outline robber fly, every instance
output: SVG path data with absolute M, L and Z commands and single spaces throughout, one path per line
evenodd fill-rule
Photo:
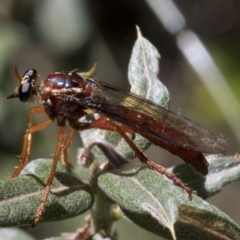
M 27 70 L 21 78 L 15 65 L 15 71 L 14 76 L 18 79 L 19 84 L 14 93 L 6 99 L 17 98 L 23 102 L 31 101 L 36 96 L 43 107 L 38 106 L 30 108 L 28 128 L 24 137 L 24 142 L 19 164 L 12 176 L 16 178 L 28 161 L 31 152 L 32 142 L 32 134 L 43 129 L 56 120 L 57 124 L 60 128 L 58 135 L 58 142 L 54 157 L 51 171 L 42 198 L 41 203 L 35 214 L 33 228 L 41 220 L 53 180 L 58 160 L 61 155 L 64 162 L 68 167 L 72 165 L 67 159 L 67 150 L 69 146 L 75 130 L 81 131 L 86 129 L 97 128 L 118 132 L 126 141 L 135 153 L 138 158 L 150 168 L 164 174 L 176 184 L 185 190 L 190 195 L 195 192 L 173 174 L 166 171 L 165 168 L 148 159 L 142 151 L 133 141 L 129 134 L 133 135 L 137 133 L 148 139 L 153 143 L 177 155 L 203 175 L 208 174 L 208 163 L 202 153 L 211 153 L 213 154 L 226 152 L 228 143 L 221 137 L 217 137 L 207 130 L 197 124 L 182 116 L 166 109 L 148 100 L 103 82 L 98 81 L 83 75 L 78 74 L 76 71 L 66 72 L 56 72 L 47 76 L 45 81 L 37 82 L 37 71 L 33 69 Z M 89 123 L 79 121 L 81 117 L 94 113 L 98 113 L 101 117 Z M 49 118 L 46 120 L 35 125 L 33 123 L 33 114 L 47 114 Z M 71 129 L 64 143 L 64 138 L 65 126 L 68 121 Z

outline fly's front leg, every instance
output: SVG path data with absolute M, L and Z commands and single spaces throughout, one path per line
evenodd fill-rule
M 36 226 L 41 220 L 44 213 L 45 207 L 51 187 L 55 174 L 57 166 L 58 160 L 61 154 L 63 142 L 64 141 L 65 127 L 61 127 L 58 134 L 58 142 L 54 156 L 53 162 L 50 174 L 47 180 L 47 182 L 42 196 L 41 203 L 38 208 L 35 215 L 34 220 L 34 221 L 31 226 L 33 228 L 37 227 Z
M 43 108 L 39 107 L 33 107 L 29 109 L 28 127 L 24 136 L 24 140 L 23 147 L 22 151 L 20 155 L 20 161 L 18 166 L 16 167 L 14 172 L 11 177 L 13 178 L 18 176 L 19 174 L 26 164 L 28 162 L 32 147 L 32 134 L 43 129 L 52 123 L 52 120 L 50 119 L 46 120 L 35 125 L 33 125 L 33 118 L 34 114 L 46 114 L 45 110 Z

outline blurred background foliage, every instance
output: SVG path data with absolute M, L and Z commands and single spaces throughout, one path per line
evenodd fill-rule
M 233 155 L 240 152 L 238 138 L 240 132 L 232 131 L 224 116 L 203 83 L 192 69 L 178 48 L 176 42 L 176 37 L 167 31 L 153 13 L 146 1 L 122 0 L 111 1 L 107 0 L 73 0 L 69 1 L 59 0 L 17 0 L 1 0 L 0 5 L 0 156 L 0 169 L 1 179 L 5 179 L 13 171 L 13 167 L 18 164 L 18 158 L 14 156 L 21 152 L 23 135 L 27 126 L 28 108 L 38 103 L 22 104 L 17 100 L 5 100 L 6 96 L 10 95 L 18 82 L 12 76 L 14 62 L 22 75 L 29 68 L 37 69 L 43 81 L 48 74 L 57 71 L 69 71 L 77 68 L 81 71 L 87 71 L 97 59 L 99 62 L 95 77 L 100 80 L 104 81 L 125 89 L 129 88 L 127 77 L 128 63 L 136 36 L 135 24 L 139 26 L 144 37 L 148 39 L 159 51 L 161 55 L 160 66 L 160 78 L 171 94 L 171 110 L 178 112 L 217 134 L 221 133 L 229 140 L 230 144 L 227 155 Z M 240 103 L 240 13 L 240 2 L 236 0 L 192 0 L 184 1 L 176 0 L 175 2 L 185 17 L 188 28 L 194 31 L 203 42 L 221 71 L 227 80 L 232 92 Z M 229 215 L 239 224 L 240 220 L 240 211 L 239 204 L 240 194 L 239 181 L 228 186 L 220 193 L 208 200 Z M 31 159 L 49 156 L 54 153 L 57 139 L 57 127 L 53 124 L 47 129 L 35 134 Z M 43 224 L 31 233 L 38 239 L 48 236 L 57 236 L 59 232 L 72 231 L 84 224 L 82 216 L 73 219 L 51 224 Z M 130 222 L 122 220 L 116 224 L 119 231 L 119 239 L 129 239 L 129 233 L 135 239 L 160 239 L 155 236 L 142 230 Z M 147 153 L 149 157 L 167 167 L 181 163 L 181 160 L 161 149 L 153 146 Z M 77 148 L 81 146 L 81 142 L 76 133 L 70 152 L 70 160 L 75 164 Z M 231 106 L 226 95 L 220 97 Z M 37 122 L 43 118 L 36 117 Z

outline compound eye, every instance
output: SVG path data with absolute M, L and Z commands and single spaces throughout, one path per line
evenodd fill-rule
M 20 101 L 25 102 L 26 102 L 30 99 L 32 91 L 32 86 L 30 82 L 28 81 L 27 81 L 19 87 L 19 97 Z
M 32 80 L 37 78 L 37 71 L 34 69 L 28 69 L 23 75 L 22 79 L 26 78 L 26 80 L 27 82 L 27 79 Z

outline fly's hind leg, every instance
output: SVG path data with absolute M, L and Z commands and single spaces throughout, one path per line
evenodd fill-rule
M 133 140 L 128 137 L 122 128 L 123 127 L 110 119 L 108 119 L 108 123 L 115 127 L 115 131 L 116 131 L 122 136 L 132 149 L 135 153 L 138 158 L 150 168 L 164 175 L 171 180 L 178 186 L 180 187 L 188 193 L 190 201 L 192 198 L 192 194 L 193 194 L 197 193 L 189 187 L 180 179 L 176 177 L 173 173 L 168 172 L 163 166 L 159 165 L 154 162 L 149 160 L 148 158 L 140 148 L 135 144 Z
M 168 172 L 165 168 L 148 159 L 148 158 L 140 148 L 136 145 L 132 139 L 128 137 L 126 133 L 131 133 L 133 137 L 134 136 L 134 132 L 129 128 L 123 125 L 119 125 L 111 119 L 102 117 L 96 120 L 82 128 L 82 130 L 92 128 L 98 128 L 117 132 L 122 136 L 132 149 L 135 153 L 138 158 L 150 168 L 164 175 L 171 180 L 178 186 L 185 190 L 188 194 L 190 199 L 192 199 L 192 194 L 193 194 L 197 193 L 189 187 L 182 180 L 178 178 L 172 173 Z

